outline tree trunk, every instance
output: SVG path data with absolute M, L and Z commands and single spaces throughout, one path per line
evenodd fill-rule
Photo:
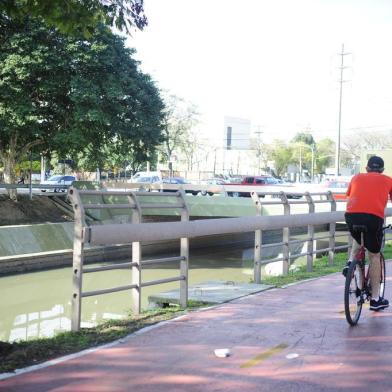
M 16 162 L 15 155 L 10 152 L 10 153 L 6 155 L 3 157 L 4 171 L 4 180 L 6 184 L 14 184 L 16 183 L 16 179 L 15 166 Z M 8 189 L 8 194 L 11 200 L 17 201 L 17 190 L 15 189 Z

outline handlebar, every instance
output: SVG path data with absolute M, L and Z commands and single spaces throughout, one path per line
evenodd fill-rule
M 390 225 L 387 225 L 382 228 L 383 230 L 384 231 L 388 229 L 391 229 L 392 228 L 392 224 L 388 224 Z

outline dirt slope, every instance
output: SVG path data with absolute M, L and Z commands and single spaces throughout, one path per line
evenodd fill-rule
M 49 197 L 43 196 L 33 196 L 33 200 L 30 200 L 28 195 L 18 195 L 18 201 L 16 202 L 11 201 L 6 195 L 0 195 L 0 226 L 39 223 L 50 223 L 71 221 L 72 220 L 69 216 L 56 206 L 56 205 Z

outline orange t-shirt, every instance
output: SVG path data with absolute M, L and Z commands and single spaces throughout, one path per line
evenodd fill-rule
M 388 193 L 392 200 L 392 178 L 380 173 L 372 172 L 367 173 L 362 173 L 354 176 L 350 183 L 346 194 L 349 198 L 347 204 L 346 211 L 350 213 L 366 213 L 376 215 L 384 219 L 384 212 L 388 199 Z

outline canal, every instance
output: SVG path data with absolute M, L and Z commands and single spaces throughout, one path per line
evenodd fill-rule
M 70 330 L 72 267 L 61 268 L 7 276 L 0 278 L 0 293 L 2 300 L 0 306 L 0 341 L 6 341 L 27 340 L 32 338 L 53 336 L 56 332 Z M 253 277 L 253 243 L 236 243 L 191 250 L 190 259 L 189 284 L 194 285 L 199 283 L 213 280 L 243 282 L 250 282 Z M 131 291 L 120 292 L 86 298 L 82 300 L 82 327 L 89 327 L 106 320 L 123 318 L 129 313 L 131 297 Z M 131 282 L 131 270 L 113 270 L 84 275 L 83 291 L 87 291 L 128 284 Z M 143 269 L 142 280 L 147 281 L 171 277 L 179 275 L 179 263 L 173 263 L 164 265 L 158 264 L 153 268 Z M 142 291 L 142 307 L 147 308 L 149 295 L 179 288 L 179 281 L 155 286 L 144 287 Z M 269 248 L 269 257 L 276 257 L 281 250 Z M 170 256 L 175 254 L 168 254 L 164 256 Z
M 63 268 L 51 269 L 0 277 L 0 341 L 9 341 L 26 340 L 39 337 L 50 337 L 60 331 L 70 331 L 71 324 L 72 266 Z M 209 237 L 205 247 L 191 248 L 189 262 L 189 286 L 211 281 L 230 281 L 248 283 L 253 280 L 253 256 L 254 234 L 251 235 L 236 241 L 234 237 L 222 242 L 218 237 Z M 82 299 L 82 308 L 81 327 L 91 327 L 106 320 L 124 318 L 129 314 L 131 305 L 131 290 L 90 297 Z M 122 269 L 83 274 L 83 292 L 130 284 L 132 275 L 130 270 Z M 142 269 L 142 282 L 179 276 L 179 262 L 159 264 Z M 142 291 L 142 309 L 149 308 L 148 296 L 179 288 L 179 281 L 165 284 L 144 287 Z M 271 246 L 263 249 L 263 260 L 276 258 L 282 251 L 282 246 Z M 179 256 L 179 240 L 178 246 L 170 247 L 170 251 L 153 256 L 149 255 L 142 259 L 175 256 Z M 281 241 L 281 232 L 269 232 L 268 236 L 263 237 L 263 242 L 273 244 Z M 290 254 L 298 254 L 304 251 L 305 241 L 290 245 Z M 325 249 L 328 243 L 322 241 L 317 243 L 318 249 Z M 291 237 L 304 240 L 308 235 L 299 233 Z M 306 263 L 306 257 L 294 260 L 295 265 Z M 270 272 L 275 267 L 270 263 L 267 268 Z M 326 235 L 321 230 L 317 235 Z

